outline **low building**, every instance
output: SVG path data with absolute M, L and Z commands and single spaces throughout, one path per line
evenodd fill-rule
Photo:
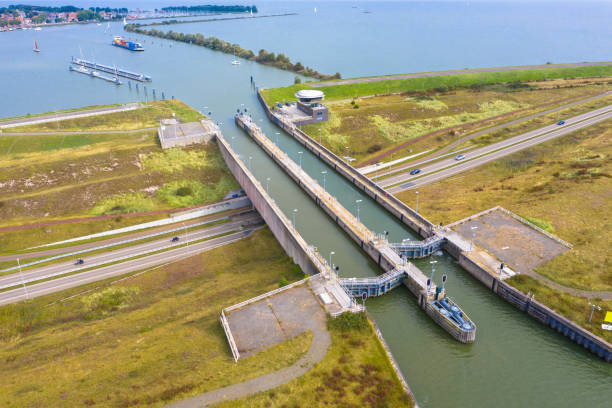
M 329 119 L 329 111 L 328 107 L 322 104 L 324 98 L 324 94 L 322 91 L 314 90 L 300 90 L 294 96 L 299 100 L 292 104 L 287 103 L 284 105 L 279 103 L 272 109 L 286 116 L 290 121 L 296 125 L 302 125 L 326 121 Z
M 158 131 L 158 135 L 162 149 L 166 149 L 178 146 L 185 146 L 200 143 L 206 143 L 211 140 L 216 136 L 220 134 L 219 128 L 210 120 L 204 119 L 199 122 L 184 123 L 180 123 L 175 119 L 162 119 Z

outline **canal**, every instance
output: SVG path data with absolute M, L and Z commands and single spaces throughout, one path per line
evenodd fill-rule
M 375 232 L 389 231 L 390 240 L 417 239 L 414 234 L 266 119 L 250 84 L 251 75 L 261 88 L 292 84 L 295 75 L 245 61 L 239 67 L 230 64 L 233 57 L 194 46 L 141 37 L 147 50 L 137 55 L 108 45 L 112 34 L 121 32 L 116 22 L 108 33 L 103 26 L 68 26 L 51 29 L 3 34 L 0 51 L 7 58 L 0 66 L 0 117 L 85 105 L 143 100 L 145 96 L 143 89 L 119 87 L 67 71 L 70 55 L 94 58 L 101 63 L 112 64 L 153 75 L 153 82 L 148 86 L 147 97 L 152 98 L 151 89 L 179 98 L 219 121 L 225 136 L 264 186 L 269 185 L 269 192 L 290 219 L 297 208 L 296 222 L 299 232 L 326 257 L 333 251 L 333 262 L 340 266 L 340 276 L 373 276 L 382 272 L 272 161 L 251 139 L 234 125 L 233 116 L 237 108 L 247 107 L 269 138 L 278 140 L 279 145 L 296 163 L 302 150 L 302 167 L 322 184 L 322 171 L 326 171 L 326 188 L 351 212 L 356 213 L 356 200 L 360 200 L 360 219 Z M 446 253 L 436 256 L 436 281 L 444 274 L 448 275 L 447 291 L 478 325 L 477 340 L 472 345 L 459 344 L 419 309 L 412 295 L 404 287 L 382 297 L 368 300 L 366 306 L 377 322 L 421 406 L 426 407 L 518 407 L 529 406 L 548 407 L 571 406 L 605 407 L 612 398 L 611 366 L 517 310 L 491 293 L 456 264 Z M 430 270 L 429 259 L 414 262 L 427 274 Z M 32 55 L 31 46 L 37 38 L 42 55 Z M 37 98 L 10 98 L 24 92 Z

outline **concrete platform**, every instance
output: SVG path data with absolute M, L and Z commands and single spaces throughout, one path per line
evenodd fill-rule
M 205 143 L 211 140 L 220 133 L 219 128 L 211 121 L 207 119 L 198 122 L 180 123 L 175 119 L 163 119 L 158 130 L 158 134 L 161 146 L 164 149 L 180 146 L 185 146 L 198 143 Z

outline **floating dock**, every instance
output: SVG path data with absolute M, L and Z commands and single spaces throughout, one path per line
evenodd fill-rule
M 93 62 L 78 58 L 72 57 L 71 63 L 77 65 L 81 66 L 98 71 L 104 72 L 127 78 L 133 80 L 141 82 L 148 82 L 152 81 L 152 77 L 145 74 L 132 72 L 121 68 L 113 67 Z

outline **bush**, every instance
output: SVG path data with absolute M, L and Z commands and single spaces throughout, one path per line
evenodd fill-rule
M 380 150 L 381 150 L 382 146 L 379 144 L 375 144 L 371 146 L 367 149 L 368 154 L 369 153 L 374 153 Z
M 345 312 L 335 318 L 328 318 L 327 325 L 329 330 L 337 330 L 343 332 L 354 330 L 362 330 L 368 327 L 367 317 L 364 312 L 354 313 L 349 312 Z
M 181 197 L 190 196 L 193 194 L 193 190 L 188 186 L 183 186 L 179 188 L 178 188 L 175 193 L 176 195 Z
M 279 288 L 282 287 L 283 287 L 289 284 L 289 282 L 285 277 L 281 277 L 280 281 L 279 282 Z
M 355 103 L 353 106 L 354 109 L 358 109 L 359 107 L 359 105 Z
M 296 76 L 295 76 L 294 80 L 294 84 L 300 84 L 302 81 L 300 77 Z

